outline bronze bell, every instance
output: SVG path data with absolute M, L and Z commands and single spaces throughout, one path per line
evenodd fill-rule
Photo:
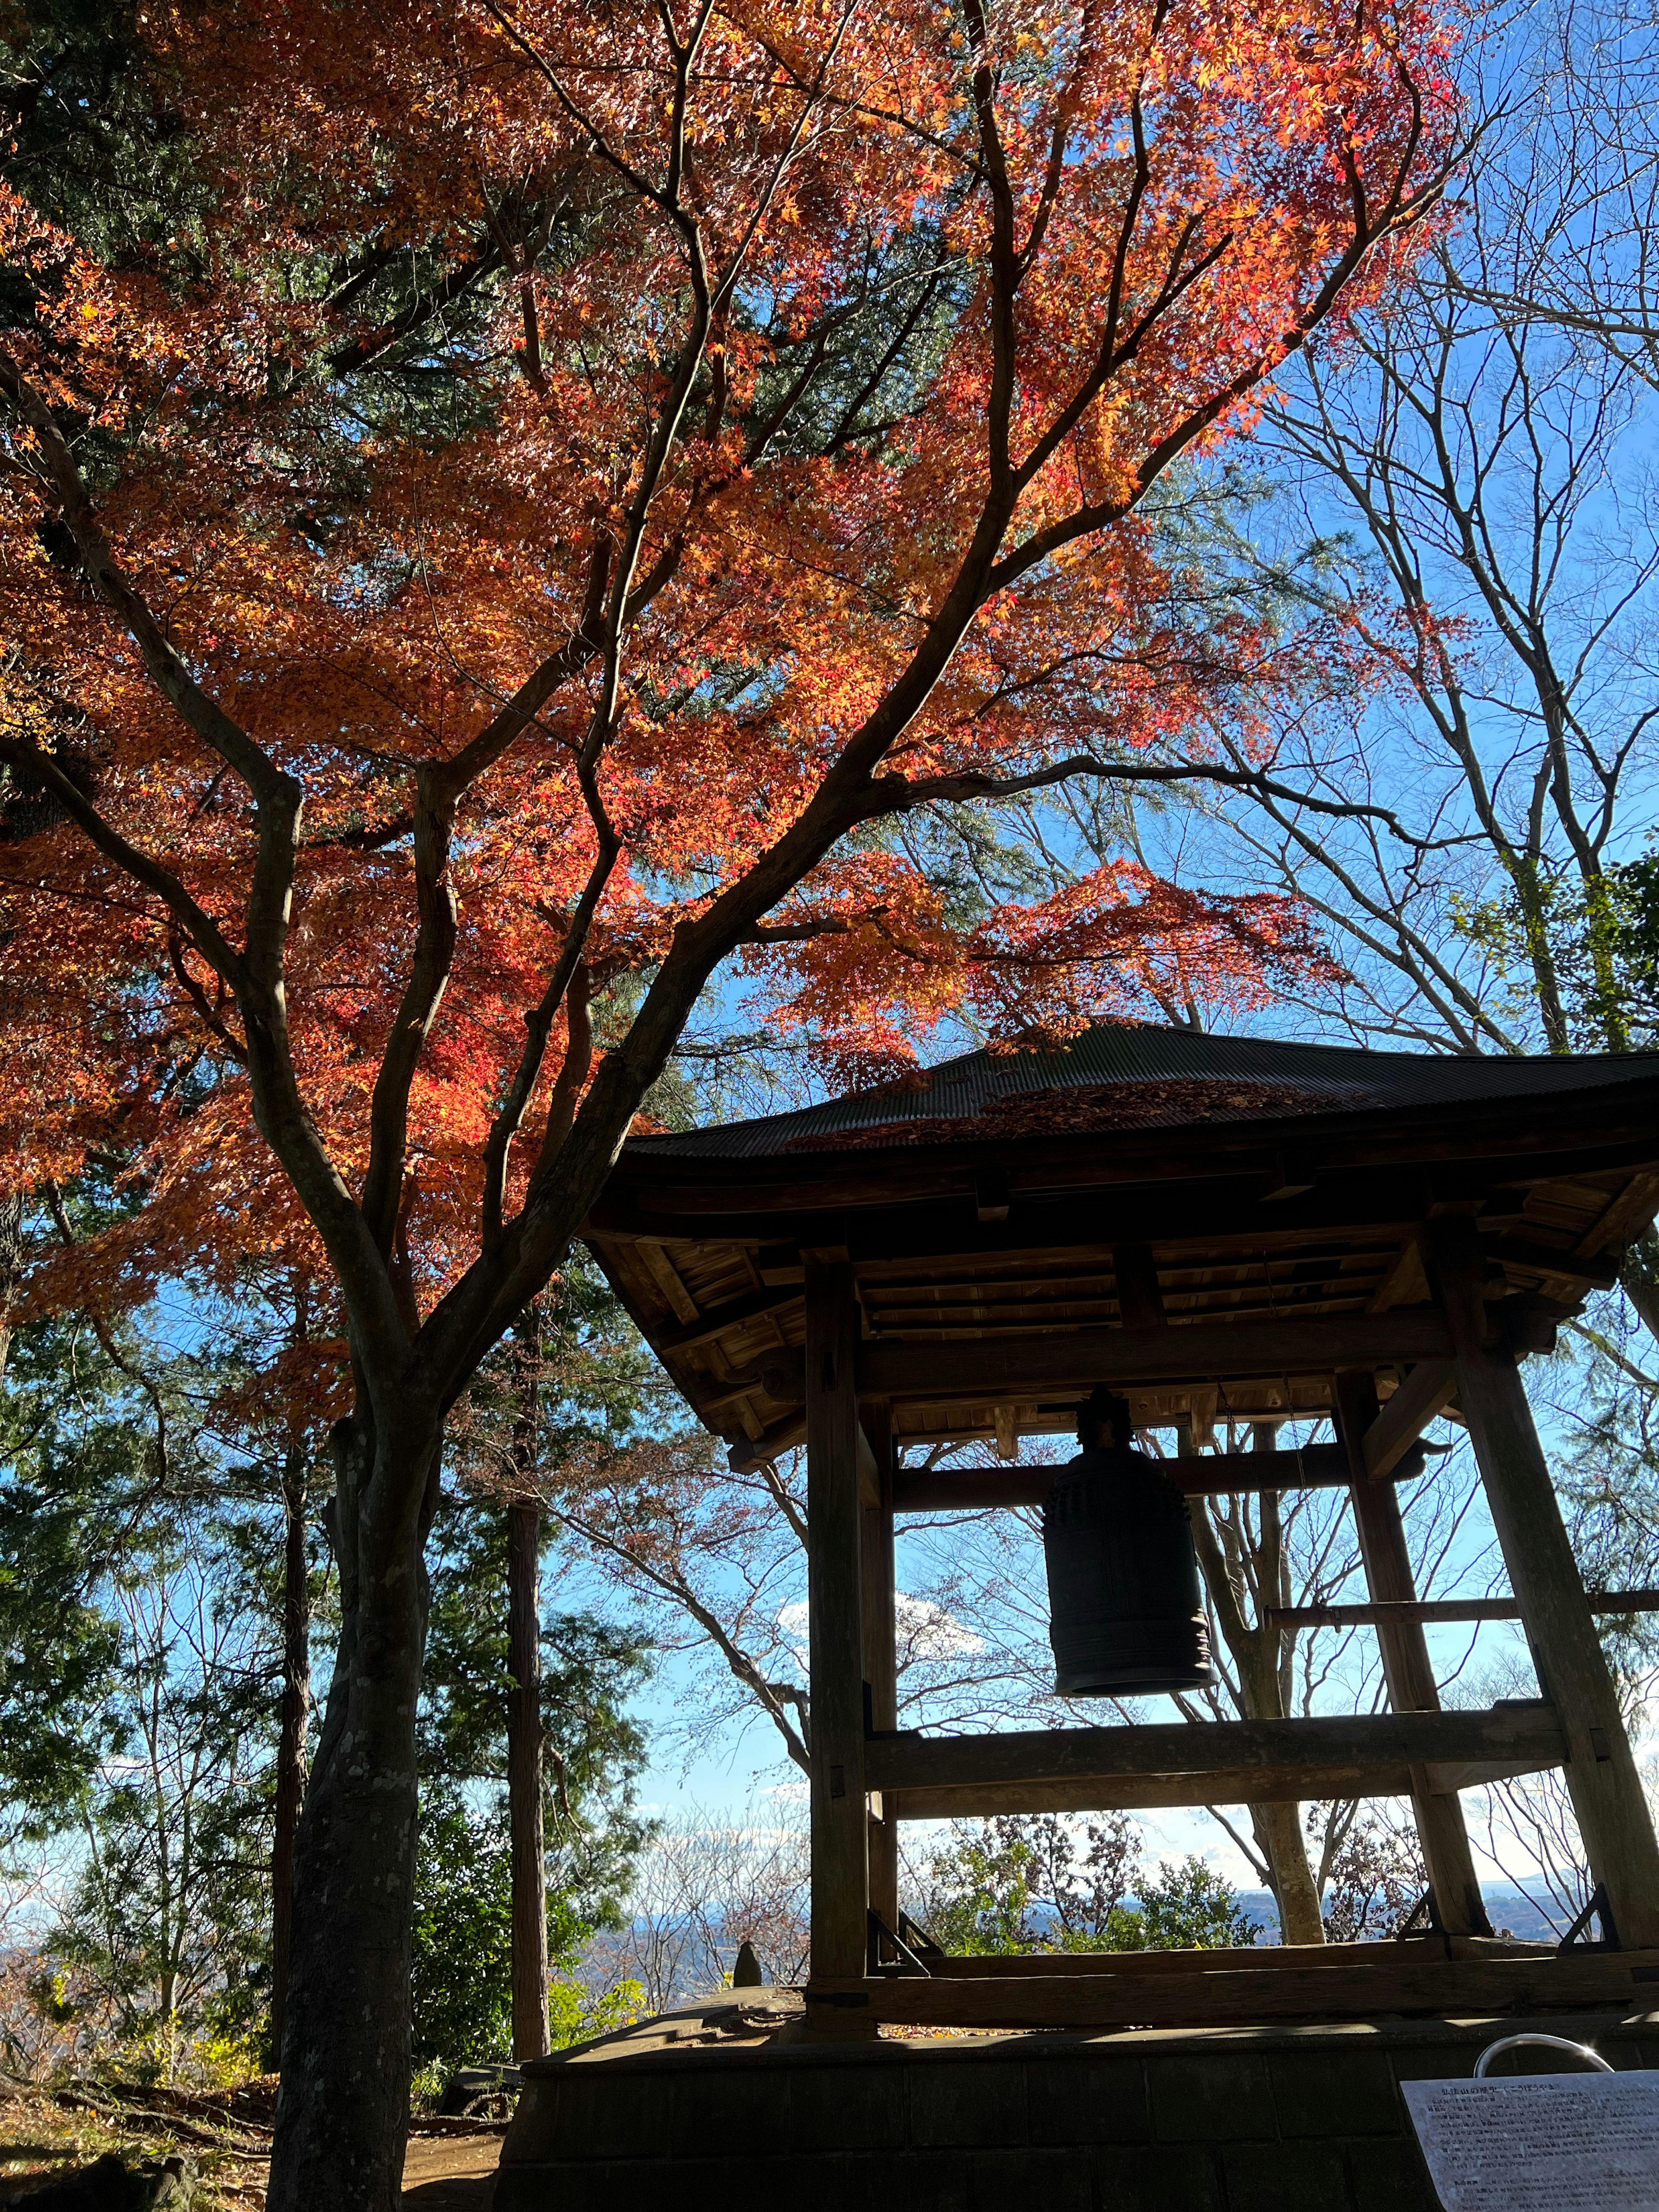
M 1079 1455 L 1058 1471 L 1043 1510 L 1043 1527 L 1057 1690 L 1063 1696 L 1139 1695 L 1205 1686 L 1212 1681 L 1208 1632 L 1187 1498 L 1159 1470 L 1156 1461 L 1132 1448 L 1133 1426 L 1127 1401 L 1098 1389 L 1079 1413 Z

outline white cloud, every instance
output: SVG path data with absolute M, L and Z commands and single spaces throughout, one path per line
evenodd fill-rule
M 907 1642 L 914 1657 L 930 1659 L 981 1653 L 985 1648 L 985 1640 L 933 1601 L 900 1593 L 895 1598 L 896 1623 L 899 1635 Z
M 934 1601 L 899 1592 L 894 1598 L 896 1631 L 913 1658 L 928 1660 L 976 1654 L 985 1650 L 984 1640 Z M 777 1623 L 798 1662 L 804 1667 L 808 1663 L 810 1639 L 809 1605 L 802 1600 L 783 1607 L 777 1616 Z

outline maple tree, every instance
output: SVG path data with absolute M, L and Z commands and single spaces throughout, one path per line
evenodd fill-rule
M 405 2121 L 416 1707 L 427 1605 L 421 1562 L 446 1414 L 483 1356 L 556 1269 L 654 1082 L 720 975 L 813 1037 L 829 1071 L 890 1073 L 945 1016 L 965 1006 L 1001 1034 L 1054 1033 L 1157 993 L 1249 1002 L 1323 957 L 1293 903 L 1213 897 L 1107 866 L 1050 902 L 964 910 L 896 834 L 905 817 L 1088 778 L 1151 782 L 1200 775 L 1270 790 L 1273 714 L 1343 634 L 1284 640 L 1195 594 L 1139 510 L 1161 477 L 1249 422 L 1253 393 L 1314 329 L 1378 292 L 1445 185 L 1458 128 L 1444 28 L 1414 1 L 919 8 L 904 0 L 572 8 L 560 0 L 396 0 L 372 15 L 246 0 L 139 17 L 189 176 L 175 234 L 151 222 L 114 250 L 6 191 L 0 538 L 8 836 L 0 850 L 9 1019 L 1 1113 L 14 1184 L 118 1151 L 143 1203 L 95 1246 L 61 1258 L 36 1295 L 230 1267 L 240 1247 L 315 1273 L 342 1316 L 333 1520 L 343 1625 L 300 1834 L 272 2207 L 393 2204 Z

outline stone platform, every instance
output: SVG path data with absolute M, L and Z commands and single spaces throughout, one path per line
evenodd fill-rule
M 804 2041 L 798 1999 L 785 1992 L 743 1991 L 526 2068 L 521 2102 L 503 2147 L 493 2212 L 690 2212 L 757 2203 L 787 2212 L 1436 2212 L 1398 2085 L 1407 2079 L 1469 2077 L 1479 2052 L 1496 2038 L 1532 2028 L 1594 2044 L 1615 2068 L 1659 2067 L 1659 2013 L 1628 2017 L 1628 2008 L 1552 2016 L 1177 2031 L 940 2035 L 831 2045 Z M 1514 2070 L 1554 2071 L 1549 2053 L 1519 2053 L 1500 2063 Z

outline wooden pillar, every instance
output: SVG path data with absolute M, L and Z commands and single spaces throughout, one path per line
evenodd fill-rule
M 872 1452 L 873 1500 L 866 1492 L 861 1511 L 864 1680 L 868 1686 L 870 1725 L 876 1731 L 888 1732 L 897 1727 L 896 1591 L 893 1496 L 896 1452 L 890 1403 L 876 1400 L 860 1407 L 861 1423 Z M 868 1835 L 870 1905 L 890 1930 L 897 1929 L 898 1901 L 897 1824 L 890 1807 L 876 1796 L 870 1799 Z
M 1250 1808 L 1253 1828 L 1268 1861 L 1280 1917 L 1281 1944 L 1303 1947 L 1323 1945 L 1326 1941 L 1319 1893 L 1308 1860 L 1300 1802 L 1262 1803 Z M 1256 1632 L 1263 1656 L 1259 1697 L 1247 1697 L 1245 1711 L 1250 1717 L 1260 1701 L 1263 1717 L 1284 1716 L 1285 1703 L 1279 1670 L 1281 1638 L 1273 1629 L 1259 1626 Z M 1283 1552 L 1279 1492 L 1262 1492 L 1260 1510 L 1265 1556 L 1282 1564 Z M 1253 1451 L 1270 1453 L 1277 1449 L 1279 1429 L 1276 1421 L 1255 1425 L 1250 1443 Z M 1193 1510 L 1203 1513 L 1203 1500 L 1194 1500 Z M 1273 1529 L 1272 1552 L 1267 1553 L 1267 1531 Z M 1250 1674 L 1242 1669 L 1241 1680 L 1248 1686 Z
M 844 1260 L 807 1259 L 805 1268 L 805 1368 L 810 1662 L 811 1864 L 811 1972 L 814 1978 L 858 1978 L 865 1973 L 867 1924 L 866 1810 L 864 1777 L 864 1652 L 860 1595 L 862 1539 L 856 1367 L 858 1314 L 851 1269 Z
M 1394 1483 L 1369 1476 L 1364 1454 L 1364 1436 L 1378 1419 L 1379 1403 L 1372 1374 L 1348 1370 L 1334 1378 L 1341 1430 L 1354 1477 L 1351 1494 L 1370 1599 L 1382 1602 L 1413 1600 L 1416 1594 L 1407 1538 Z M 1461 1804 L 1455 1793 L 1431 1790 L 1425 1769 L 1413 1766 L 1414 1816 L 1440 1924 L 1448 1933 L 1489 1936 L 1493 1932 L 1482 1899 Z M 1440 1702 L 1423 1626 L 1413 1622 L 1380 1624 L 1376 1629 L 1390 1703 L 1396 1711 L 1439 1711 Z
M 1474 1446 L 1491 1512 L 1546 1696 L 1554 1705 L 1570 1752 L 1565 1777 L 1593 1878 L 1603 1887 L 1620 1941 L 1628 1948 L 1659 1947 L 1659 1849 L 1609 1673 L 1515 1358 L 1507 1350 L 1486 1343 L 1485 1261 L 1473 1221 L 1449 1215 L 1426 1224 L 1424 1239 L 1431 1279 L 1449 1325 L 1456 1359 L 1459 1407 Z

